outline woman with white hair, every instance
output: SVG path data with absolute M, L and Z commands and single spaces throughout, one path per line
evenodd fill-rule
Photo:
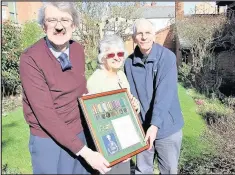
M 100 41 L 99 46 L 98 63 L 98 67 L 95 71 L 89 78 L 87 82 L 87 87 L 89 94 L 99 93 L 102 92 L 126 88 L 131 99 L 131 101 L 138 114 L 140 110 L 139 102 L 130 92 L 130 87 L 127 79 L 124 73 L 121 69 L 125 60 L 126 54 L 123 41 L 119 36 L 115 35 L 107 35 Z M 112 167 L 112 170 L 108 174 L 130 174 L 130 163 L 128 158 L 127 160 L 116 165 Z

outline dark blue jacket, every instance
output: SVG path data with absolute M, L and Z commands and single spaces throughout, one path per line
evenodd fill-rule
M 140 51 L 138 45 L 135 49 L 133 54 L 129 56 L 125 62 L 124 69 L 128 80 L 130 84 L 131 92 L 140 102 L 141 110 L 140 115 L 145 131 L 150 125 L 154 125 L 159 128 L 158 130 L 157 139 L 165 138 L 178 131 L 183 127 L 184 123 L 179 101 L 178 95 L 177 80 L 177 71 L 176 58 L 174 53 L 168 49 L 158 44 L 154 43 L 150 53 L 147 59 L 145 65 L 142 61 L 140 57 Z

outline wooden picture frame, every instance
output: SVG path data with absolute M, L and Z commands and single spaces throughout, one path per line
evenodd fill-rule
M 110 164 L 110 167 L 131 157 L 149 148 L 149 143 L 144 142 L 145 134 L 141 123 L 138 115 L 134 109 L 130 101 L 129 97 L 127 93 L 127 89 L 121 89 L 117 90 L 109 91 L 106 92 L 83 96 L 78 99 L 85 117 L 86 122 L 88 126 L 93 140 L 97 150 L 99 152 L 107 159 Z

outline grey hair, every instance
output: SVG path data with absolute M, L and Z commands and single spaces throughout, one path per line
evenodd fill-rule
M 73 2 L 58 2 L 54 1 L 56 2 L 43 2 L 43 6 L 39 9 L 38 19 L 38 23 L 42 26 L 44 25 L 45 15 L 45 10 L 47 6 L 51 5 L 58 8 L 60 10 L 66 12 L 68 12 L 72 17 L 74 25 L 77 26 L 79 25 L 79 17 L 78 12 L 75 7 L 75 3 Z
M 103 62 L 103 60 L 102 60 L 107 53 L 107 50 L 113 47 L 122 50 L 125 54 L 124 53 L 124 58 L 128 57 L 127 56 L 127 51 L 125 49 L 124 43 L 121 37 L 118 36 L 114 34 L 112 35 L 105 35 L 101 41 L 100 40 L 98 48 L 99 52 L 97 59 L 99 67 L 102 68 Z
M 154 24 L 150 21 L 144 18 L 139 18 L 141 19 L 136 19 L 133 25 L 133 35 L 136 35 L 138 26 L 140 26 L 142 22 L 147 22 L 151 24 L 153 35 L 155 31 L 154 26 Z

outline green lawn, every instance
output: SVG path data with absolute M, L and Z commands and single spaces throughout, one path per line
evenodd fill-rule
M 32 173 L 31 167 L 30 156 L 28 149 L 28 145 L 29 129 L 23 117 L 22 108 L 18 108 L 13 112 L 9 113 L 8 117 L 2 117 L 2 158 L 3 164 L 8 163 L 10 168 L 19 168 L 21 173 L 28 173 L 26 174 Z M 181 156 L 180 160 L 181 164 L 188 160 L 189 158 L 194 157 L 199 157 L 203 150 L 207 148 L 205 143 L 200 139 L 200 135 L 201 135 L 206 126 L 203 120 L 196 112 L 196 106 L 192 98 L 187 94 L 185 89 L 179 84 L 179 94 L 180 100 L 185 122 L 185 125 L 183 129 L 183 142 Z
M 7 117 L 2 117 L 2 164 L 3 164 L 7 163 L 9 168 L 18 168 L 21 173 L 26 174 L 32 173 L 31 167 L 30 154 L 28 148 L 29 128 L 23 117 L 22 108 L 17 108 L 16 110 L 10 113 L 9 113 Z
M 180 159 L 180 163 L 182 164 L 191 158 L 198 158 L 201 156 L 202 152 L 208 151 L 210 150 L 208 144 L 205 140 L 203 140 L 201 136 L 202 136 L 203 132 L 206 128 L 206 124 L 202 118 L 201 116 L 196 113 L 196 107 L 197 107 L 193 99 L 187 93 L 186 89 L 184 89 L 180 84 L 179 87 L 179 94 L 180 102 L 184 118 L 185 124 L 183 130 L 183 138 L 181 155 Z

